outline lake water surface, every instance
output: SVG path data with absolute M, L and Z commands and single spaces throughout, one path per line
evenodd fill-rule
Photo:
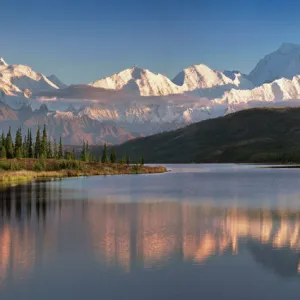
M 123 299 L 137 300 L 186 299 L 273 299 L 300 299 L 300 169 L 275 169 L 246 165 L 167 165 L 172 172 L 154 175 L 135 175 L 76 178 L 20 185 L 0 191 L 0 300 L 28 299 L 32 300 Z

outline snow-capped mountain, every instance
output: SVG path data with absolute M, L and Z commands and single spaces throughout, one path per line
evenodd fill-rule
M 183 93 L 182 89 L 165 76 L 161 74 L 155 74 L 148 70 L 137 67 L 132 67 L 132 68 L 124 70 L 109 77 L 104 78 L 89 84 L 92 86 L 100 88 L 116 90 L 127 89 L 138 93 L 142 96 L 157 96 L 175 94 Z
M 252 88 L 253 84 L 247 78 L 247 77 L 239 72 L 231 71 L 227 71 L 221 72 L 212 70 L 206 65 L 201 64 L 199 65 L 194 65 L 187 68 L 180 72 L 173 80 L 175 84 L 181 87 L 183 92 L 198 90 L 205 96 L 206 96 L 205 92 L 213 91 L 217 95 L 219 91 L 223 92 L 232 88 Z M 217 88 L 220 87 L 220 89 Z
M 59 88 L 65 88 L 68 86 L 62 82 L 56 75 L 52 74 L 49 76 L 47 76 L 47 79 L 53 83 Z
M 53 82 L 41 73 L 36 72 L 28 66 L 24 65 L 11 65 L 7 64 L 3 58 L 0 58 L 0 101 L 8 104 L 12 107 L 18 108 L 24 104 L 30 103 L 29 98 L 31 98 L 32 94 L 42 91 L 58 89 L 59 87 Z
M 218 103 L 238 104 L 252 102 L 250 101 L 271 102 L 275 104 L 279 102 L 299 99 L 299 105 L 300 103 L 300 75 L 296 75 L 291 79 L 282 78 L 274 81 L 270 83 L 267 83 L 253 89 L 245 90 L 239 90 L 233 89 L 227 92 L 219 99 L 214 99 L 213 102 Z
M 56 137 L 61 134 L 67 143 L 80 144 L 84 138 L 92 144 L 110 143 L 114 144 L 138 137 L 179 128 L 188 124 L 211 118 L 225 115 L 240 110 L 260 106 L 275 106 L 282 105 L 293 106 L 300 105 L 300 46 L 284 44 L 279 49 L 260 61 L 250 75 L 245 75 L 237 71 L 216 71 L 203 64 L 190 66 L 182 71 L 171 80 L 162 74 L 156 74 L 148 70 L 137 67 L 130 68 L 87 85 L 86 84 L 65 86 L 54 74 L 48 77 L 34 71 L 30 67 L 22 65 L 9 65 L 0 57 L 0 127 L 15 126 L 34 127 L 45 124 L 50 127 L 50 133 Z
M 253 88 L 253 84 L 247 79 L 247 77 L 239 72 L 223 71 L 225 72 L 214 71 L 205 65 L 201 64 L 191 66 L 180 72 L 172 81 L 162 74 L 155 74 L 148 70 L 137 67 L 133 67 L 122 71 L 111 76 L 101 79 L 90 84 L 91 86 L 101 88 L 113 90 L 118 90 L 127 89 L 136 92 L 142 96 L 157 96 L 177 94 L 182 94 L 186 92 L 199 91 L 201 96 L 202 97 L 215 98 L 221 95 L 226 91 L 232 88 Z
M 257 86 L 259 86 L 265 83 L 269 83 L 277 79 L 283 78 L 292 79 L 296 75 L 300 75 L 300 45 L 285 43 L 277 50 L 267 55 L 260 61 L 249 75 L 249 79 Z
M 34 91 L 52 89 L 57 89 L 59 88 L 44 75 L 36 72 L 28 66 L 22 65 L 12 65 L 2 64 L 0 68 L 0 82 L 9 86 L 16 91 L 23 91 L 27 89 L 33 92 Z
M 0 57 L 0 66 L 5 66 L 3 67 L 7 66 L 8 66 L 8 65 L 2 57 Z

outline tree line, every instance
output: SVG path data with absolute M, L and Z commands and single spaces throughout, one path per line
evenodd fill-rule
M 122 156 L 117 162 L 116 150 L 112 148 L 109 154 L 106 143 L 104 146 L 101 154 L 97 157 L 90 151 L 88 142 L 84 141 L 80 155 L 76 155 L 75 149 L 71 150 L 63 146 L 62 138 L 61 135 L 58 144 L 55 139 L 50 139 L 45 124 L 42 131 L 38 126 L 34 139 L 30 128 L 24 136 L 20 127 L 13 136 L 10 126 L 7 133 L 2 132 L 0 140 L 0 158 L 5 159 L 11 159 L 15 158 L 19 159 L 24 158 L 49 159 L 81 160 L 87 162 L 115 163 L 130 164 L 130 160 L 129 155 Z M 144 160 L 142 156 L 138 163 L 144 164 Z
M 13 140 L 13 135 L 10 126 L 6 135 L 2 132 L 0 143 L 0 158 L 5 158 L 9 159 L 18 158 L 48 158 L 63 159 L 66 154 L 63 150 L 62 138 L 60 137 L 59 143 L 57 145 L 56 140 L 51 141 L 47 133 L 46 126 L 44 126 L 42 133 L 40 127 L 38 127 L 36 133 L 34 142 L 31 130 L 32 129 L 28 129 L 27 133 L 23 136 L 21 127 L 15 133 L 15 137 Z

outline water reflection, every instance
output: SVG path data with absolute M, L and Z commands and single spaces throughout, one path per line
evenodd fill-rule
M 157 265 L 161 266 L 171 261 L 189 261 L 201 265 L 216 256 L 229 255 L 238 255 L 240 251 L 246 250 L 251 252 L 257 261 L 267 266 L 274 264 L 273 270 L 282 275 L 297 275 L 298 271 L 300 247 L 300 212 L 282 211 L 227 209 L 219 209 L 208 205 L 204 206 L 187 203 L 161 203 L 118 204 L 104 203 L 90 206 L 88 212 L 88 220 L 90 224 L 93 243 L 99 254 L 99 259 L 105 260 L 108 265 L 121 267 L 127 271 L 135 267 L 151 268 Z M 293 256 L 290 265 L 280 269 L 280 260 L 284 266 L 287 256 Z M 274 261 L 267 255 L 274 256 L 274 249 L 276 254 Z
M 61 202 L 62 188 L 51 188 L 45 183 L 31 183 L 26 185 L 22 185 L 5 189 L 0 191 L 0 289 L 5 281 L 23 280 L 39 266 L 52 260 L 59 254 L 55 251 L 59 241 L 59 231 L 64 224 L 64 219 L 70 214 L 74 214 L 74 209 L 70 209 L 68 206 L 62 207 Z
M 300 211 L 262 209 L 220 208 L 207 204 L 198 204 L 187 202 L 168 202 L 160 201 L 127 203 L 98 201 L 90 202 L 86 199 L 76 200 L 64 200 L 64 188 L 58 184 L 54 185 L 44 183 L 33 183 L 0 191 L 0 289 L 9 281 L 22 280 L 34 275 L 40 268 L 47 268 L 50 264 L 72 258 L 76 264 L 80 259 L 83 264 L 91 261 L 98 262 L 99 267 L 127 272 L 163 268 L 169 265 L 190 264 L 201 266 L 208 264 L 217 257 L 222 258 L 239 255 L 246 252 L 250 254 L 254 261 L 268 270 L 282 276 L 298 276 L 300 269 Z

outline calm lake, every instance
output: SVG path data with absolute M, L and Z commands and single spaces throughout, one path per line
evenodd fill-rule
M 170 173 L 153 175 L 135 175 L 76 178 L 45 182 L 25 184 L 0 191 L 0 300 L 23 300 L 128 299 L 132 300 L 191 299 L 256 299 L 299 299 L 300 291 L 300 169 L 281 169 L 261 168 L 251 165 L 168 165 Z

